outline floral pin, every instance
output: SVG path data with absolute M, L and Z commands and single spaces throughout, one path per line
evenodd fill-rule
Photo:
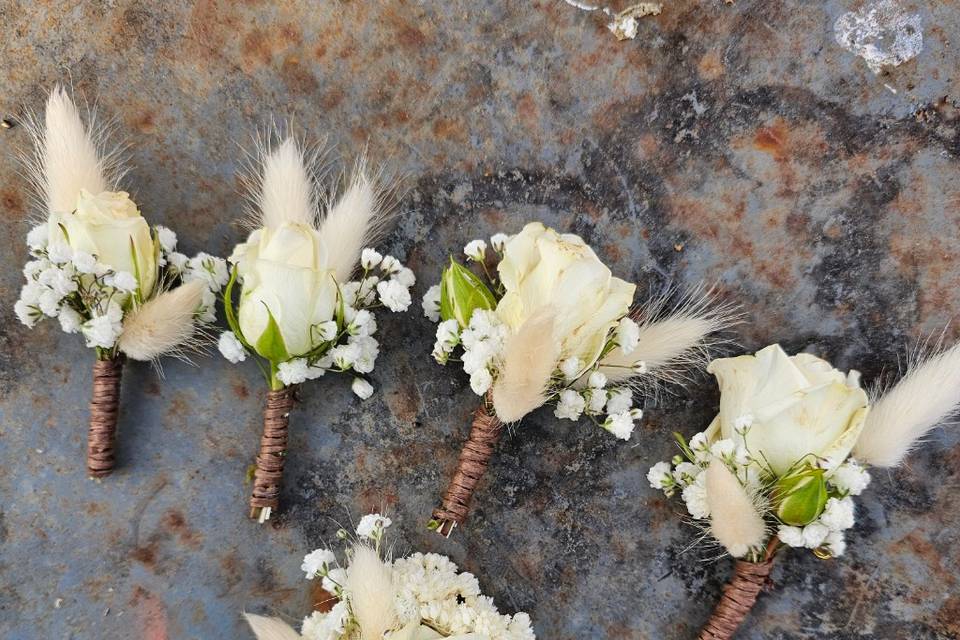
M 353 372 L 352 392 L 364 400 L 374 391 L 368 379 L 379 353 L 375 310 L 383 306 L 394 312 L 405 311 L 412 301 L 408 290 L 415 282 L 414 273 L 391 256 L 385 256 L 366 246 L 380 239 L 387 223 L 392 190 L 370 175 L 361 161 L 336 203 L 320 213 L 324 199 L 320 189 L 316 154 L 309 154 L 290 136 L 273 145 L 263 143 L 248 178 L 251 232 L 247 240 L 236 247 L 229 260 L 233 267 L 224 294 L 225 315 L 231 330 L 220 335 L 219 350 L 231 363 L 245 360 L 248 354 L 255 354 L 269 386 L 260 447 L 253 473 L 250 515 L 263 524 L 278 505 L 287 446 L 288 423 L 298 385 L 331 372 Z M 238 304 L 234 302 L 234 288 L 239 284 Z
M 867 467 L 896 467 L 920 438 L 960 408 L 960 345 L 918 361 L 896 386 L 869 396 L 860 386 L 858 371 L 843 373 L 825 361 L 804 352 L 790 357 L 777 344 L 750 355 L 714 360 L 707 369 L 717 377 L 721 393 L 719 413 L 707 430 L 687 440 L 675 434 L 681 453 L 652 467 L 647 476 L 651 486 L 670 495 L 680 494 L 692 519 L 701 525 L 706 535 L 736 559 L 733 579 L 724 587 L 721 599 L 699 637 L 703 640 L 730 639 L 748 614 L 769 577 L 775 556 L 785 547 L 806 548 L 823 560 L 843 555 L 847 545 L 845 534 L 855 524 L 855 500 L 871 481 Z
M 482 595 L 477 579 L 471 573 L 461 572 L 446 556 L 419 553 L 391 560 L 384 557 L 386 530 L 391 524 L 391 519 L 376 513 L 362 518 L 344 554 L 345 564 L 339 565 L 336 552 L 328 549 L 318 549 L 305 556 L 302 565 L 308 580 L 321 580 L 323 590 L 331 595 L 335 603 L 327 612 L 315 611 L 303 620 L 300 634 L 279 619 L 247 614 L 246 618 L 259 640 L 358 640 L 370 638 L 389 638 L 393 640 L 535 640 L 529 616 L 523 612 L 512 615 L 501 614 L 490 597 Z M 345 541 L 350 535 L 342 529 L 337 536 Z
M 424 313 L 438 324 L 433 356 L 441 365 L 450 362 L 458 352 L 473 391 L 482 398 L 452 480 L 429 525 L 445 536 L 466 519 L 473 490 L 486 468 L 504 425 L 516 422 L 543 404 L 553 404 L 555 417 L 576 420 L 584 416 L 619 439 L 628 440 L 643 411 L 633 407 L 633 391 L 682 377 L 683 367 L 699 358 L 711 335 L 729 321 L 729 308 L 709 308 L 709 296 L 693 296 L 667 314 L 665 298 L 631 309 L 636 286 L 615 277 L 580 237 L 556 232 L 535 221 L 513 236 L 498 233 L 491 238 L 492 253 L 484 240 L 473 240 L 463 250 L 475 271 L 452 259 L 443 273 L 441 283 L 430 288 L 423 300 Z
M 26 280 L 14 309 L 20 321 L 31 328 L 42 318 L 57 318 L 64 332 L 82 334 L 87 346 L 96 350 L 87 453 L 87 472 L 91 478 L 102 478 L 112 473 L 121 379 L 124 359 L 155 361 L 166 354 L 181 358 L 198 345 L 203 326 L 214 320 L 216 293 L 226 281 L 225 261 L 202 253 L 191 259 L 176 250 L 177 236 L 166 227 L 150 226 L 127 193 L 116 189 L 126 170 L 117 150 L 109 151 L 104 128 L 91 121 L 86 125 L 66 90 L 57 87 L 50 94 L 43 117 L 30 117 L 27 124 L 34 141 L 33 154 L 24 157 L 43 219 L 26 237 L 32 259 L 23 269 Z

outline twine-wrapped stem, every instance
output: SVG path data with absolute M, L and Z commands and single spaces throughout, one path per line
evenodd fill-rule
M 476 410 L 468 439 L 462 448 L 455 473 L 443 496 L 441 506 L 435 509 L 432 514 L 436 530 L 444 536 L 449 536 L 455 527 L 464 522 L 469 511 L 469 504 L 477 483 L 486 470 L 504 426 L 497 417 L 490 412 L 485 403 Z
M 262 523 L 269 519 L 272 511 L 278 507 L 284 465 L 287 452 L 287 447 L 289 415 L 295 403 L 295 387 L 285 387 L 278 390 L 268 391 L 266 406 L 264 413 L 264 425 L 254 473 L 254 481 L 250 503 L 250 516 Z
M 123 365 L 123 356 L 117 356 L 109 359 L 96 359 L 93 368 L 93 380 L 89 422 L 86 464 L 89 477 L 95 479 L 103 478 L 111 474 L 115 465 L 115 455 L 114 448 L 119 408 L 121 380 Z
M 730 640 L 753 608 L 760 593 L 768 583 L 776 550 L 780 542 L 775 535 L 768 544 L 763 559 L 759 562 L 752 562 L 741 560 L 736 561 L 733 578 L 724 586 L 721 597 L 710 618 L 699 634 L 698 640 Z

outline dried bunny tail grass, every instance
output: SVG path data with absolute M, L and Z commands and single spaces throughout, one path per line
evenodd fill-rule
M 301 635 L 280 619 L 244 613 L 244 616 L 258 640 L 301 640 Z
M 657 393 L 667 384 L 684 385 L 692 380 L 692 372 L 703 369 L 716 351 L 732 342 L 720 333 L 742 321 L 738 304 L 718 301 L 716 290 L 700 285 L 688 291 L 675 303 L 677 290 L 670 288 L 649 302 L 634 309 L 631 315 L 640 325 L 639 343 L 631 353 L 626 355 L 617 347 L 600 362 L 600 369 L 611 382 L 627 383 L 647 393 Z M 646 373 L 639 374 L 632 369 L 641 362 L 646 365 Z
M 205 284 L 201 281 L 191 281 L 159 294 L 125 316 L 118 344 L 119 350 L 134 360 L 155 360 L 165 354 L 185 359 L 187 351 L 199 347 L 195 314 L 202 301 Z
M 329 263 L 334 270 L 336 279 L 340 282 L 347 282 L 357 266 L 363 248 L 374 245 L 385 233 L 389 227 L 398 202 L 402 197 L 402 180 L 386 177 L 382 170 L 369 171 L 365 153 L 356 162 L 352 174 L 344 181 L 345 187 L 335 205 L 331 206 L 321 222 L 320 232 L 326 242 L 329 258 Z
M 705 484 L 707 501 L 710 511 L 710 534 L 735 558 L 743 557 L 751 550 L 762 546 L 768 535 L 767 526 L 758 508 L 757 501 L 741 484 L 736 477 L 721 460 L 714 458 L 704 473 L 707 473 Z
M 398 620 L 395 606 L 396 588 L 393 581 L 392 569 L 383 562 L 375 550 L 364 544 L 358 544 L 353 547 L 353 552 L 347 571 L 345 589 L 350 595 L 350 606 L 361 632 L 361 638 L 382 638 L 385 632 L 392 630 L 397 626 Z
M 897 384 L 887 390 L 877 389 L 872 392 L 872 405 L 859 438 L 853 450 L 853 455 L 860 461 L 879 467 L 893 467 L 899 465 L 910 451 L 929 431 L 960 411 L 960 344 L 944 350 L 934 346 L 932 353 L 924 354 L 922 348 L 915 355 L 904 376 Z
M 549 311 L 541 311 L 527 320 L 515 333 L 508 337 L 505 343 L 503 360 L 499 373 L 492 389 L 492 400 L 497 418 L 506 423 L 517 421 L 546 402 L 546 389 L 560 357 L 560 345 L 553 335 L 554 317 Z
M 264 131 L 258 131 L 254 138 L 252 151 L 241 147 L 244 154 L 239 179 L 247 205 L 242 225 L 252 230 L 267 227 L 277 227 L 286 222 L 290 222 L 316 226 L 318 213 L 323 200 L 319 182 L 325 172 L 323 159 L 325 155 L 322 144 L 308 145 L 288 131 L 289 127 L 278 125 L 274 123 Z
M 86 127 L 79 110 L 64 87 L 56 85 L 49 95 L 43 116 L 31 111 L 24 113 L 23 124 L 33 140 L 33 153 L 22 153 L 19 157 L 34 193 L 31 199 L 44 220 L 50 213 L 73 211 L 81 188 L 96 193 L 115 189 L 126 172 L 127 148 L 125 144 L 110 144 L 116 125 L 116 120 L 99 120 L 95 105 L 87 108 Z

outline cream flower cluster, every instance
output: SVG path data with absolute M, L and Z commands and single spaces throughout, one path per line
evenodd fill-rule
M 444 279 L 449 298 L 457 295 L 448 291 L 460 285 L 464 298 L 490 296 L 489 308 L 476 307 L 464 315 L 442 319 L 443 286 L 433 285 L 422 298 L 424 316 L 438 323 L 432 357 L 443 366 L 453 359 L 460 348 L 462 369 L 470 376 L 470 388 L 479 396 L 487 395 L 503 372 L 506 341 L 545 308 L 555 310 L 554 333 L 562 354 L 542 393 L 547 402 L 555 405 L 555 417 L 577 421 L 585 415 L 619 439 L 629 440 L 642 411 L 633 407 L 633 391 L 628 385 L 609 385 L 607 376 L 600 369 L 604 356 L 616 350 L 627 356 L 637 351 L 641 327 L 627 315 L 634 287 L 615 278 L 578 236 L 562 235 L 533 222 L 515 237 L 500 233 L 491 236 L 489 244 L 483 239 L 472 240 L 462 249 L 467 261 L 477 264 L 489 287 L 478 277 L 460 268 L 458 281 Z M 487 261 L 491 249 L 499 264 L 495 273 L 488 270 Z M 647 373 L 644 362 L 631 366 L 631 376 Z M 579 281 L 572 274 L 583 276 Z
M 491 598 L 482 595 L 477 579 L 470 573 L 458 571 L 457 566 L 446 557 L 436 554 L 416 554 L 386 562 L 395 595 L 394 606 L 398 627 L 390 635 L 404 638 L 433 637 L 438 633 L 443 637 L 476 634 L 480 637 L 501 640 L 535 640 L 528 614 L 505 615 L 499 612 Z M 347 575 L 350 568 L 338 566 L 335 552 L 319 548 L 305 557 L 301 567 L 309 580 L 321 578 L 325 589 L 339 600 L 329 613 L 315 612 L 304 619 L 301 631 L 304 640 L 357 640 L 361 637 L 357 621 L 353 615 Z M 379 514 L 371 514 L 362 518 L 355 532 L 360 544 L 369 544 L 379 551 L 391 520 Z M 347 538 L 347 532 L 341 531 L 337 536 Z M 424 636 L 415 632 L 417 628 L 424 630 Z
M 200 307 L 196 310 L 196 320 L 201 323 L 211 323 L 215 317 L 216 292 L 227 282 L 226 264 L 223 259 L 201 253 L 192 259 L 176 251 L 177 238 L 174 232 L 162 226 L 154 226 L 154 238 L 158 253 L 155 268 L 166 269 L 166 275 L 140 274 L 119 270 L 100 260 L 98 256 L 82 249 L 74 248 L 58 232 L 51 241 L 49 224 L 42 224 L 28 232 L 27 241 L 32 259 L 23 268 L 26 283 L 14 308 L 18 319 L 31 328 L 43 317 L 58 318 L 62 329 L 67 333 L 82 333 L 88 347 L 109 350 L 114 348 L 123 330 L 123 317 L 135 302 L 142 303 L 155 291 L 153 283 L 178 278 L 185 282 L 201 279 L 205 284 Z
M 384 256 L 373 249 L 365 248 L 361 255 L 362 276 L 357 280 L 348 282 L 336 288 L 336 298 L 329 319 L 309 326 L 309 351 L 277 364 L 276 378 L 284 385 L 292 385 L 318 378 L 329 372 L 353 372 L 360 375 L 354 378 L 351 388 L 358 397 L 365 400 L 373 394 L 373 387 L 363 376 L 373 371 L 379 352 L 379 342 L 373 337 L 378 329 L 374 310 L 382 306 L 394 312 L 405 311 L 411 303 L 410 289 L 416 281 L 413 272 L 391 256 Z M 250 350 L 233 331 L 227 331 L 220 335 L 218 346 L 221 354 L 232 363 L 243 361 Z M 281 318 L 281 331 L 286 329 Z

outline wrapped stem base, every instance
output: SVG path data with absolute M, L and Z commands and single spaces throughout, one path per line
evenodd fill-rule
M 736 561 L 733 578 L 724 586 L 722 595 L 710 618 L 698 636 L 698 640 L 731 640 L 736 632 L 754 606 L 759 595 L 766 585 L 773 567 L 773 554 L 768 551 L 762 562 L 752 562 L 740 560 Z
M 116 428 L 119 412 L 120 392 L 123 363 L 122 355 L 111 359 L 96 360 L 93 367 L 93 383 L 88 434 L 87 459 L 86 463 L 89 478 L 102 478 L 111 474 L 115 465 L 115 446 Z
M 503 423 L 482 404 L 475 412 L 469 437 L 461 452 L 456 471 L 443 497 L 441 506 L 434 510 L 432 515 L 440 534 L 448 536 L 456 526 L 464 522 L 469 512 L 469 504 L 477 483 L 485 472 L 503 429 Z
M 279 506 L 279 496 L 282 483 L 283 470 L 287 452 L 289 415 L 295 403 L 295 390 L 292 386 L 277 390 L 272 390 L 268 392 L 264 418 L 264 425 L 254 473 L 254 484 L 250 501 L 250 517 L 263 522 L 269 519 L 271 512 Z

